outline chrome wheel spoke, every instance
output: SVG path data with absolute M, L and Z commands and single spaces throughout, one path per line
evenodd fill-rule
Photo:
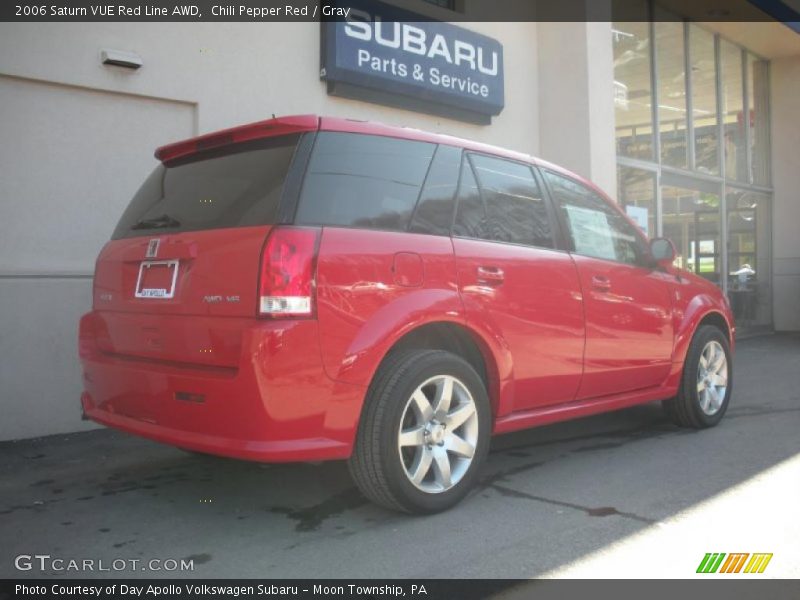
M 711 381 L 713 385 L 719 388 L 727 386 L 727 376 L 719 374 L 716 374 L 711 377 Z
M 424 422 L 429 421 L 433 416 L 433 409 L 428 399 L 420 387 L 413 394 L 411 399 L 415 405 L 420 419 Z
M 697 390 L 698 394 L 701 394 L 706 389 L 704 381 L 702 379 L 698 382 L 697 386 Z
M 713 358 L 711 360 L 711 364 L 709 370 L 714 373 L 718 373 L 720 369 L 724 366 L 725 361 L 725 357 L 724 353 L 720 347 L 716 346 L 714 350 Z
M 712 387 L 713 388 L 709 388 L 708 393 L 710 397 L 710 406 L 713 411 L 715 411 L 719 409 L 721 405 L 721 399 L 718 390 Z
M 452 486 L 451 468 L 450 459 L 446 450 L 442 447 L 438 447 L 433 450 L 433 463 L 434 475 L 436 482 L 441 488 L 446 490 Z
M 403 430 L 400 434 L 398 442 L 401 447 L 416 446 L 422 446 L 425 442 L 425 429 L 420 426 L 405 430 Z
M 410 477 L 411 481 L 417 485 L 421 484 L 423 480 L 430 470 L 433 458 L 433 453 L 429 448 L 423 447 L 421 451 L 419 451 L 413 465 L 408 474 Z
M 450 430 L 453 431 L 457 429 L 466 422 L 469 418 L 476 413 L 474 404 L 470 402 L 459 406 L 447 415 L 446 422 Z
M 704 412 L 708 413 L 710 409 L 710 396 L 708 390 L 704 388 L 704 390 L 700 394 L 700 407 Z
M 468 458 L 472 458 L 474 454 L 475 450 L 474 446 L 462 438 L 452 433 L 447 436 L 444 447 L 445 449 L 452 452 L 461 457 Z
M 434 413 L 443 417 L 448 413 L 452 399 L 454 386 L 454 380 L 452 377 L 444 376 L 437 384 L 436 398 L 434 404 Z

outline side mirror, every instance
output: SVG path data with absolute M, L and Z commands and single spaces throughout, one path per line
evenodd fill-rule
M 672 241 L 666 238 L 655 238 L 650 241 L 650 253 L 657 266 L 664 268 L 669 267 L 673 262 L 677 254 L 676 249 Z

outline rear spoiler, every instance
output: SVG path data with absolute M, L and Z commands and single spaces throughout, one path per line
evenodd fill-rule
M 280 117 L 223 130 L 162 146 L 155 151 L 155 158 L 164 163 L 209 149 L 237 143 L 255 140 L 264 138 L 318 130 L 320 125 L 320 118 L 314 115 L 300 115 L 296 116 Z

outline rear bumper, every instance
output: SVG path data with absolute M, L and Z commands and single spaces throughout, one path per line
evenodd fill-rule
M 255 321 L 242 331 L 241 359 L 235 369 L 173 363 L 109 354 L 99 350 L 93 342 L 98 316 L 90 312 L 80 322 L 80 351 L 85 392 L 81 396 L 82 409 L 88 418 L 101 424 L 170 445 L 212 454 L 257 461 L 276 462 L 339 459 L 350 456 L 365 391 L 365 387 L 335 382 L 326 375 L 321 363 L 316 321 Z

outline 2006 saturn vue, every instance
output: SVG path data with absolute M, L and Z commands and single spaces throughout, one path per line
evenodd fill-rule
M 155 152 L 160 163 L 129 204 L 95 266 L 93 309 L 81 319 L 79 341 L 85 389 L 81 401 L 85 415 L 96 422 L 192 451 L 267 462 L 346 459 L 358 487 L 373 501 L 404 512 L 434 512 L 461 501 L 476 480 L 492 435 L 658 400 L 680 425 L 702 429 L 719 423 L 731 397 L 734 327 L 728 302 L 716 286 L 673 265 L 675 249 L 667 239 L 650 240 L 594 185 L 559 167 L 528 156 L 448 136 L 343 119 L 297 116 L 269 120 L 161 147 Z

